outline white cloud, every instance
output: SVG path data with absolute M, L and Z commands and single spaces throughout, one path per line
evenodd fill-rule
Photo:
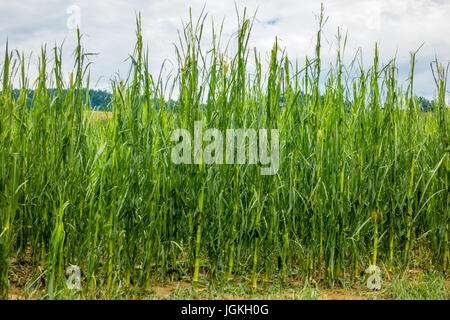
M 181 20 L 187 21 L 190 6 L 194 17 L 198 16 L 204 6 L 210 17 L 214 18 L 217 25 L 225 16 L 224 41 L 237 30 L 235 2 L 240 12 L 246 7 L 248 16 L 258 11 L 249 47 L 256 47 L 267 60 L 276 35 L 282 47 L 286 47 L 289 56 L 303 63 L 305 55 L 313 56 L 317 25 L 315 14 L 320 10 L 320 3 L 315 1 L 286 0 L 282 1 L 268 0 L 232 0 L 210 1 L 191 1 L 173 0 L 169 1 L 121 0 L 80 0 L 66 1 L 50 0 L 11 2 L 2 0 L 0 4 L 0 51 L 4 53 L 6 36 L 11 47 L 20 51 L 33 52 L 35 58 L 44 42 L 50 47 L 65 40 L 65 69 L 68 73 L 72 65 L 71 56 L 75 43 L 75 33 L 65 27 L 68 16 L 66 12 L 67 7 L 74 4 L 81 8 L 82 31 L 85 35 L 84 44 L 87 51 L 100 53 L 93 59 L 94 63 L 91 70 L 92 84 L 101 78 L 99 87 L 107 87 L 109 79 L 118 71 L 124 77 L 128 70 L 128 63 L 123 62 L 133 50 L 135 37 L 135 12 L 142 12 L 144 41 L 148 44 L 152 73 L 158 74 L 162 62 L 167 58 L 175 63 L 174 42 L 178 42 L 177 29 L 181 29 Z M 450 61 L 450 38 L 446 35 L 450 29 L 450 1 L 414 0 L 329 0 L 324 2 L 326 13 L 329 18 L 324 31 L 323 61 L 327 65 L 334 60 L 336 49 L 336 34 L 338 26 L 348 33 L 346 61 L 350 61 L 358 48 L 362 48 L 366 67 L 370 64 L 373 54 L 375 41 L 379 43 L 381 60 L 386 62 L 396 54 L 402 80 L 406 79 L 409 68 L 409 53 L 425 43 L 418 55 L 416 83 L 417 94 L 428 96 L 434 95 L 434 83 L 428 66 L 437 54 L 442 62 Z M 210 38 L 210 20 L 206 19 L 205 32 L 206 47 Z

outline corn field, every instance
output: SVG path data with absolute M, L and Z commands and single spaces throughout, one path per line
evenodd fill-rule
M 429 260 L 421 262 L 431 268 L 447 273 L 449 258 L 449 108 L 445 105 L 447 69 L 436 60 L 430 64 L 436 84 L 435 111 L 427 114 L 420 110 L 414 90 L 414 72 L 416 52 L 412 52 L 410 75 L 407 83 L 400 83 L 395 58 L 382 65 L 376 45 L 373 63 L 367 69 L 362 66 L 361 57 L 356 56 L 351 66 L 342 64 L 346 38 L 339 30 L 335 62 L 326 68 L 321 61 L 321 40 L 325 18 L 320 16 L 314 57 L 308 57 L 303 61 L 291 61 L 275 39 L 269 65 L 265 69 L 260 52 L 248 46 L 253 19 L 244 12 L 233 40 L 235 51 L 220 41 L 223 24 L 212 28 L 212 42 L 208 50 L 203 49 L 202 35 L 207 24 L 205 14 L 184 24 L 176 48 L 176 72 L 169 77 L 149 74 L 150 53 L 145 48 L 139 15 L 136 20 L 136 46 L 130 57 L 130 73 L 128 79 L 111 79 L 111 118 L 100 120 L 89 117 L 89 82 L 90 54 L 82 46 L 83 35 L 78 31 L 78 45 L 74 53 L 74 67 L 69 79 L 63 74 L 62 47 L 40 50 L 37 79 L 27 79 L 28 69 L 24 54 L 6 49 L 1 73 L 0 122 L 0 298 L 8 298 L 10 269 L 13 257 L 26 257 L 43 276 L 46 295 L 53 297 L 66 286 L 66 268 L 77 264 L 82 270 L 83 291 L 93 295 L 100 289 L 109 292 L 120 286 L 135 286 L 150 290 L 153 283 L 178 275 L 190 277 L 193 286 L 202 281 L 218 283 L 240 278 L 255 288 L 265 283 L 288 282 L 293 279 L 336 281 L 361 278 L 369 265 L 378 265 L 385 274 L 406 270 L 425 251 Z M 260 175 L 260 165 L 176 165 L 169 159 L 174 143 L 169 140 L 172 130 L 184 128 L 193 132 L 195 121 L 202 121 L 204 128 L 278 129 L 280 137 L 280 166 L 275 176 Z M 20 97 L 13 99 L 13 83 L 20 83 Z M 167 96 L 174 93 L 176 102 L 167 104 Z M 31 102 L 27 94 L 31 88 L 35 91 Z M 49 95 L 47 88 L 56 88 L 56 94 Z

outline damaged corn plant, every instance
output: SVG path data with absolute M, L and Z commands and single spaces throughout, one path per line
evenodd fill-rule
M 66 289 L 66 267 L 76 264 L 81 270 L 83 293 L 94 298 L 97 291 L 112 292 L 118 287 L 136 287 L 151 291 L 153 284 L 172 279 L 190 279 L 194 287 L 199 283 L 219 284 L 239 279 L 256 288 L 271 283 L 287 283 L 293 280 L 360 281 L 369 265 L 379 266 L 384 275 L 408 270 L 418 260 L 424 268 L 448 272 L 449 186 L 449 112 L 445 102 L 448 69 L 436 60 L 429 65 L 437 86 L 433 112 L 423 113 L 414 92 L 414 71 L 416 52 L 412 52 L 410 75 L 406 83 L 400 82 L 395 58 L 382 64 L 375 44 L 373 63 L 363 68 L 362 57 L 357 54 L 349 66 L 342 63 L 347 37 L 338 30 L 335 62 L 326 68 L 321 61 L 321 41 L 325 18 L 320 15 L 314 56 L 298 61 L 290 60 L 275 38 L 267 67 L 257 49 L 248 47 L 254 18 L 243 12 L 230 45 L 222 40 L 223 25 L 212 24 L 211 41 L 201 40 L 207 28 L 206 13 L 183 24 L 176 50 L 175 70 L 170 77 L 150 74 L 151 53 L 145 47 L 139 15 L 136 20 L 136 46 L 130 57 L 130 73 L 128 79 L 111 79 L 111 116 L 104 120 L 90 118 L 89 82 L 90 54 L 82 46 L 83 36 L 78 30 L 73 72 L 68 76 L 63 74 L 62 47 L 42 48 L 38 61 L 37 79 L 28 79 L 28 66 L 24 54 L 5 48 L 1 71 L 0 118 L 0 298 L 8 298 L 13 262 L 26 260 L 41 280 L 37 282 L 47 297 L 53 298 Z M 280 145 L 279 170 L 273 175 L 260 175 L 261 164 L 214 165 L 205 163 L 188 165 L 173 164 L 170 155 L 174 144 L 170 139 L 173 129 L 184 128 L 193 133 L 195 121 L 201 121 L 205 128 L 278 129 Z M 14 85 L 19 84 L 19 96 L 13 97 Z M 27 92 L 32 89 L 34 94 L 31 100 Z

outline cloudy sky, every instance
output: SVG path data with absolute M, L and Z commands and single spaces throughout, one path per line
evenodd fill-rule
M 124 61 L 134 48 L 136 12 L 142 12 L 144 40 L 149 48 L 152 73 L 157 74 L 163 61 L 175 62 L 174 44 L 178 38 L 177 31 L 188 18 L 190 7 L 194 16 L 198 16 L 204 6 L 208 13 L 207 26 L 214 20 L 216 24 L 225 19 L 223 36 L 225 41 L 232 38 L 237 28 L 235 4 L 240 12 L 246 7 L 249 14 L 257 13 L 249 47 L 256 47 L 267 60 L 276 35 L 290 57 L 303 62 L 306 56 L 313 57 L 317 23 L 316 15 L 320 10 L 320 1 L 286 0 L 190 0 L 26 0 L 16 1 L 0 0 L 0 55 L 4 55 L 6 39 L 8 38 L 10 49 L 16 49 L 27 54 L 33 53 L 30 60 L 31 77 L 36 67 L 37 55 L 42 44 L 47 44 L 49 48 L 64 41 L 65 63 L 64 68 L 68 74 L 72 65 L 71 56 L 75 41 L 75 32 L 70 27 L 76 12 L 72 8 L 80 8 L 81 30 L 85 35 L 84 44 L 87 51 L 99 53 L 92 59 L 91 80 L 99 88 L 108 88 L 110 79 L 118 73 L 125 78 L 129 63 Z M 374 45 L 378 42 L 382 61 L 387 62 L 396 55 L 401 80 L 406 80 L 409 69 L 409 52 L 417 49 L 423 44 L 417 56 L 416 91 L 418 95 L 433 97 L 435 93 L 433 80 L 429 64 L 437 56 L 445 65 L 450 59 L 450 0 L 324 0 L 325 14 L 329 17 L 324 32 L 323 62 L 328 65 L 335 56 L 337 27 L 349 33 L 345 60 L 350 61 L 360 47 L 363 53 L 364 62 L 367 67 L 373 57 Z M 210 37 L 206 34 L 206 43 Z

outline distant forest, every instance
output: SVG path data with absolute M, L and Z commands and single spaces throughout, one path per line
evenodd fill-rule
M 112 94 L 104 90 L 99 90 L 89 89 L 89 104 L 92 110 L 100 110 L 111 111 L 109 105 L 111 101 Z M 28 90 L 28 109 L 30 109 L 34 94 L 34 90 Z M 57 89 L 47 89 L 48 94 L 51 96 L 57 96 Z M 15 89 L 13 92 L 13 97 L 16 101 L 20 94 L 19 90 Z M 82 92 L 82 101 L 86 101 L 86 92 L 84 89 Z M 67 91 L 67 90 L 62 90 L 62 98 L 64 101 Z
M 104 90 L 99 90 L 89 89 L 89 97 L 90 105 L 92 110 L 98 110 L 111 111 L 110 105 L 112 94 Z M 424 97 L 418 97 L 417 100 L 420 106 L 420 110 L 423 112 L 434 112 L 434 101 L 429 100 Z M 177 110 L 177 102 L 171 99 L 170 103 L 165 102 L 166 108 L 173 109 Z M 31 107 L 31 102 L 33 98 L 34 92 L 33 90 L 28 90 L 28 109 L 32 108 Z M 15 89 L 13 93 L 13 96 L 16 101 L 19 96 L 20 90 Z M 57 95 L 56 89 L 48 89 L 49 96 Z M 82 94 L 83 102 L 86 98 L 86 93 L 84 89 Z M 62 96 L 64 100 L 67 91 L 63 89 Z M 284 106 L 285 103 L 284 98 L 280 98 L 280 103 Z M 158 102 L 155 108 L 159 108 Z

